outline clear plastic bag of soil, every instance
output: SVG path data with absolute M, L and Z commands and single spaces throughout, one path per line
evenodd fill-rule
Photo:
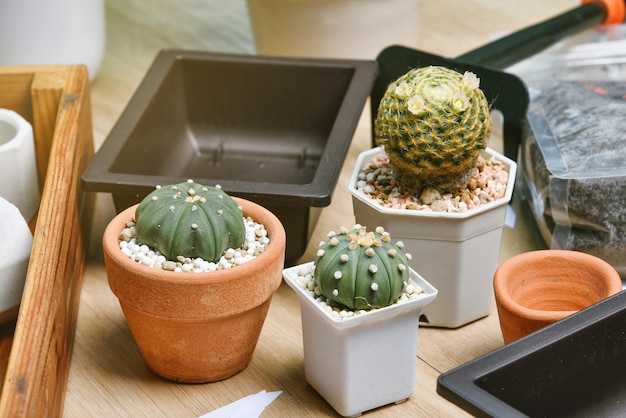
M 529 128 L 521 147 L 519 191 L 530 208 L 546 247 L 583 251 L 598 256 L 613 265 L 622 277 L 626 279 L 626 25 L 605 25 L 583 32 L 507 69 L 522 78 L 528 87 L 531 101 L 527 117 Z

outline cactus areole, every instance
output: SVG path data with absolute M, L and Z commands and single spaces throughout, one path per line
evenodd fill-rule
M 380 103 L 375 123 L 375 139 L 377 144 L 385 149 L 396 178 L 406 188 L 416 192 L 426 187 L 434 187 L 443 192 L 451 192 L 465 185 L 474 172 L 481 150 L 486 148 L 490 132 L 490 118 L 488 102 L 479 87 L 479 79 L 471 72 L 459 73 L 444 67 L 432 66 L 410 70 L 389 85 Z
M 241 208 L 231 197 L 219 188 L 201 185 L 191 181 L 169 186 L 158 187 L 141 201 L 135 213 L 137 239 L 142 243 L 160 251 L 168 260 L 179 256 L 202 259 L 214 262 L 218 261 L 227 248 L 240 248 L 245 239 L 246 231 Z
M 407 255 L 402 250 L 402 244 L 392 242 L 389 233 L 380 227 L 368 232 L 365 227 L 358 225 L 352 230 L 342 227 L 339 233 L 329 233 L 329 240 L 320 244 L 315 262 L 314 278 L 317 286 L 325 297 L 331 301 L 351 309 L 367 309 L 384 307 L 392 304 L 400 297 L 409 278 Z

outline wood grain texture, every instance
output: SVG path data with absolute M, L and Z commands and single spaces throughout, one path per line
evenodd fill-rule
M 61 96 L 66 82 L 67 72 L 60 69 L 59 71 L 41 72 L 35 74 L 31 87 L 32 106 L 33 116 L 33 127 L 37 157 L 37 162 L 39 177 L 39 185 L 43 188 L 44 181 L 50 157 L 50 153 L 56 124 L 56 119 L 61 103 Z
M 21 72 L 8 68 L 4 68 L 0 67 L 0 93 L 0 108 L 5 108 L 13 110 L 19 114 L 30 123 L 33 124 L 32 103 L 32 98 L 30 94 L 30 89 L 34 76 L 34 72 L 25 69 Z
M 0 80 L 5 78 L 31 81 L 29 89 L 25 91 L 20 83 L 20 93 L 30 96 L 29 100 L 17 95 L 13 108 L 28 113 L 27 103 L 32 103 L 31 118 L 35 133 L 47 137 L 39 143 L 38 151 L 48 155 L 41 203 L 35 228 L 33 246 L 23 295 L 0 400 L 0 416 L 6 417 L 61 416 L 73 343 L 85 260 L 85 240 L 83 236 L 82 207 L 88 199 L 79 189 L 80 175 L 93 154 L 93 140 L 88 78 L 86 68 L 78 65 L 58 67 L 0 67 Z

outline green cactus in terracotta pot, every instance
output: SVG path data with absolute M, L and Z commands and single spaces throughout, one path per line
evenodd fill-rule
M 226 249 L 240 247 L 245 240 L 246 230 L 241 209 L 235 200 L 219 188 L 199 184 L 190 180 L 186 182 L 170 186 L 158 187 L 143 199 L 136 210 L 135 217 L 137 238 L 143 243 L 160 251 L 168 260 L 178 256 L 203 259 L 214 262 L 218 261 Z
M 488 102 L 479 87 L 479 79 L 471 72 L 459 73 L 439 65 L 410 70 L 390 84 L 381 100 L 375 122 L 375 139 L 377 144 L 385 149 L 395 176 L 403 187 L 418 192 L 427 187 L 437 188 L 441 192 L 450 192 L 464 186 L 471 178 L 482 150 L 486 148 L 490 132 L 490 118 Z
M 393 242 L 388 232 L 379 226 L 375 231 L 367 231 L 365 227 L 358 225 L 352 230 L 342 227 L 339 233 L 330 233 L 328 241 L 321 243 L 314 264 L 314 280 L 322 295 L 333 302 L 351 309 L 363 309 L 380 308 L 392 304 L 400 297 L 409 278 L 408 259 L 402 248 L 402 244 Z

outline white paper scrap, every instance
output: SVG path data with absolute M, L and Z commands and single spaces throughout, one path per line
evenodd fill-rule
M 517 215 L 514 208 L 513 208 L 511 204 L 510 203 L 507 207 L 505 217 L 505 226 L 512 229 L 515 228 L 517 217 Z
M 225 406 L 201 416 L 198 418 L 259 418 L 263 412 L 283 391 L 266 392 L 264 389 L 263 391 L 245 397 Z

